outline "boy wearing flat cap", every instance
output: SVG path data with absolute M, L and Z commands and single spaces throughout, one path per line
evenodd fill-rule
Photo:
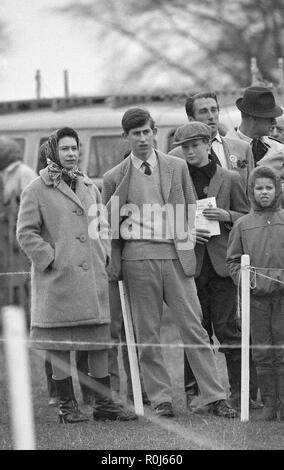
M 230 277 L 226 267 L 226 255 L 228 239 L 230 230 L 236 220 L 249 211 L 248 204 L 241 177 L 237 172 L 220 167 L 215 160 L 210 158 L 210 142 L 211 132 L 209 126 L 201 122 L 193 121 L 177 129 L 174 138 L 174 145 L 181 146 L 193 183 L 196 199 L 203 199 L 209 197 L 216 197 L 217 208 L 206 208 L 202 214 L 210 221 L 218 221 L 220 226 L 220 235 L 210 237 L 207 230 L 196 230 L 196 238 L 197 242 L 195 250 L 197 264 L 195 278 L 199 300 L 201 304 L 203 316 L 203 324 L 211 339 L 213 334 L 212 325 L 216 336 L 221 345 L 220 349 L 225 355 L 227 364 L 232 403 L 238 407 L 240 399 L 240 377 L 241 371 L 240 332 L 237 327 L 236 316 L 236 289 Z M 185 356 L 185 385 L 188 407 L 198 393 L 197 385 L 189 364 Z M 236 347 L 223 348 L 222 344 Z
M 283 109 L 275 103 L 275 99 L 271 90 L 265 87 L 257 86 L 251 86 L 246 89 L 243 97 L 236 99 L 236 106 L 241 112 L 241 123 L 239 127 L 230 129 L 226 135 L 226 137 L 247 141 L 251 145 L 255 163 L 256 165 L 263 157 L 280 151 L 284 151 L 284 146 L 281 142 L 270 136 L 272 128 L 276 125 L 276 118 L 283 114 Z

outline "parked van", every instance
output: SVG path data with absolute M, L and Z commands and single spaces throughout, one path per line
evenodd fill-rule
M 166 153 L 171 150 L 174 133 L 177 127 L 187 122 L 184 106 L 185 99 L 181 102 L 166 100 L 155 101 L 135 96 L 136 100 L 130 97 L 125 97 L 121 100 L 97 97 L 69 98 L 34 100 L 0 103 L 0 129 L 0 133 L 16 140 L 22 148 L 24 161 L 38 172 L 43 167 L 38 158 L 40 145 L 45 141 L 52 131 L 65 126 L 72 127 L 79 133 L 81 144 L 79 166 L 100 188 L 103 174 L 122 160 L 125 154 L 129 150 L 126 140 L 122 138 L 121 119 L 126 109 L 132 106 L 143 106 L 149 110 L 155 121 L 158 129 L 157 136 L 157 148 Z M 229 127 L 236 125 L 240 122 L 240 113 L 234 106 L 220 109 L 220 131 L 224 134 Z

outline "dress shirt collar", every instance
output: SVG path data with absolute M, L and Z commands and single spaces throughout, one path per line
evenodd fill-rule
M 250 144 L 251 143 L 253 139 L 248 136 L 244 134 L 240 131 L 239 126 L 236 130 L 237 134 L 239 135 L 242 140 L 244 140 Z
M 215 141 L 216 141 L 221 144 L 222 144 L 222 142 L 221 137 L 219 132 L 217 131 L 216 135 L 215 136 L 214 138 L 213 136 L 212 143 Z
M 152 170 L 154 169 L 157 164 L 157 157 L 155 153 L 154 148 L 149 158 L 146 160 L 147 162 L 150 166 Z M 132 163 L 136 169 L 140 169 L 143 162 L 142 160 L 138 158 L 131 152 L 131 159 Z

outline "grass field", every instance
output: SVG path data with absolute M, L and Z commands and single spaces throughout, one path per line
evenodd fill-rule
M 249 423 L 241 423 L 240 419 L 231 420 L 221 419 L 208 414 L 197 414 L 189 413 L 185 408 L 185 399 L 183 391 L 183 357 L 182 348 L 175 349 L 169 348 L 164 351 L 166 361 L 172 379 L 174 395 L 174 409 L 177 416 L 173 419 L 156 419 L 148 408 L 145 415 L 137 421 L 127 423 L 111 422 L 98 423 L 91 420 L 91 408 L 80 404 L 81 408 L 90 415 L 90 422 L 86 424 L 64 425 L 58 423 L 56 409 L 46 406 L 48 401 L 42 356 L 34 351 L 30 352 L 33 393 L 33 404 L 36 434 L 36 448 L 42 450 L 147 450 L 206 450 L 215 449 L 219 450 L 272 449 L 284 449 L 284 422 L 276 422 L 268 423 L 259 421 L 260 411 L 251 411 Z M 7 386 L 7 374 L 4 354 L 3 343 L 0 344 L 0 450 L 14 449 L 9 417 L 9 400 Z M 166 323 L 162 330 L 162 342 L 180 342 L 178 334 L 175 327 Z M 222 354 L 217 353 L 217 359 L 218 367 L 224 386 L 228 386 L 227 378 Z M 79 400 L 81 401 L 77 383 L 75 379 L 75 386 Z M 122 396 L 124 392 L 124 375 L 122 371 Z

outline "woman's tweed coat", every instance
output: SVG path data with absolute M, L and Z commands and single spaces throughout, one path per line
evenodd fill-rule
M 104 216 L 98 216 L 95 204 L 101 204 L 101 195 L 90 179 L 85 176 L 78 178 L 76 185 L 76 195 L 62 179 L 55 189 L 46 169 L 40 171 L 40 176 L 36 179 L 24 190 L 21 200 L 17 226 L 17 237 L 20 245 L 32 262 L 32 274 L 31 327 L 50 328 L 71 326 L 104 324 L 110 322 L 108 291 L 108 282 L 105 266 L 110 253 L 110 242 L 107 223 Z M 95 238 L 90 235 L 98 221 L 100 225 L 100 236 Z

